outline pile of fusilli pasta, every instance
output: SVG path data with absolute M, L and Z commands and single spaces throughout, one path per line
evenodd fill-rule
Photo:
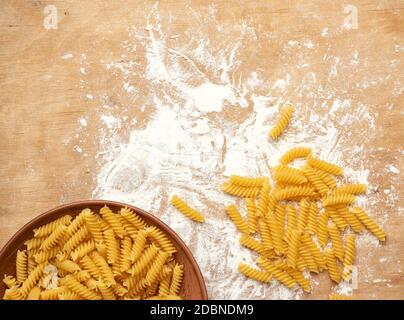
M 174 260 L 175 247 L 164 233 L 154 226 L 150 226 L 130 209 L 124 208 L 118 213 L 114 213 L 105 205 L 97 215 L 89 209 L 85 209 L 73 219 L 70 215 L 66 215 L 46 225 L 34 230 L 34 237 L 26 242 L 26 250 L 18 251 L 16 261 L 16 277 L 5 275 L 3 282 L 8 286 L 3 299 L 18 300 L 26 299 L 35 300 L 60 300 L 103 299 L 107 300 L 130 299 L 180 299 L 179 293 L 182 285 L 183 267 Z
M 241 233 L 240 244 L 258 253 L 256 263 L 259 269 L 240 262 L 239 271 L 252 279 L 267 283 L 274 279 L 290 288 L 298 284 L 306 293 L 311 291 L 310 279 L 305 276 L 305 271 L 316 273 L 327 271 L 332 281 L 338 283 L 343 279 L 348 281 L 351 277 L 355 253 L 355 233 L 360 233 L 366 228 L 381 241 L 385 241 L 386 234 L 360 207 L 350 208 L 355 201 L 355 195 L 367 192 L 364 184 L 347 184 L 338 186 L 336 178 L 343 175 L 343 170 L 337 166 L 314 157 L 310 148 L 300 147 L 290 150 L 280 158 L 280 164 L 273 169 L 272 176 L 275 185 L 270 187 L 270 180 L 266 177 L 255 178 L 238 176 L 231 176 L 229 180 L 223 184 L 222 190 L 231 195 L 244 198 L 247 209 L 247 217 L 243 218 L 235 205 L 226 206 L 226 212 Z M 306 164 L 300 168 L 292 167 L 291 163 L 298 158 L 306 158 Z

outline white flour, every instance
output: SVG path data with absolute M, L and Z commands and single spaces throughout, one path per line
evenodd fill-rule
M 106 72 L 114 72 L 122 81 L 123 93 L 130 99 L 141 115 L 152 104 L 154 109 L 142 128 L 131 129 L 128 140 L 116 135 L 116 129 L 138 123 L 138 119 L 120 119 L 103 99 L 99 101 L 100 141 L 99 161 L 102 165 L 97 177 L 93 198 L 115 200 L 130 203 L 157 215 L 179 234 L 195 255 L 206 281 L 210 298 L 231 299 L 300 299 L 302 291 L 289 290 L 275 282 L 271 286 L 260 285 L 236 272 L 239 261 L 254 263 L 254 254 L 238 245 L 239 234 L 224 213 L 224 206 L 236 200 L 222 193 L 219 187 L 227 175 L 234 174 L 257 176 L 270 174 L 269 167 L 275 165 L 282 154 L 291 147 L 310 146 L 319 157 L 344 166 L 347 180 L 359 183 L 368 183 L 371 167 L 364 154 L 366 143 L 376 135 L 375 115 L 371 114 L 365 104 L 354 104 L 347 98 L 342 98 L 331 88 L 322 87 L 314 71 L 306 74 L 299 86 L 293 87 L 291 74 L 285 74 L 282 78 L 266 80 L 258 70 L 252 70 L 247 74 L 235 74 L 242 63 L 237 57 L 243 50 L 244 40 L 256 41 L 255 31 L 245 21 L 235 27 L 230 42 L 225 32 L 220 48 L 209 45 L 209 34 L 203 27 L 189 30 L 186 34 L 170 34 L 170 30 L 162 26 L 157 5 L 147 18 L 145 30 L 129 29 L 130 38 L 122 44 L 124 62 L 102 61 Z M 284 136 L 277 142 L 268 141 L 267 135 L 277 116 L 279 107 L 287 101 L 288 92 L 294 92 L 297 97 L 309 97 L 316 101 L 313 105 L 302 105 L 297 101 L 291 101 L 297 108 L 290 126 Z M 172 194 L 177 194 L 205 214 L 207 223 L 197 224 L 185 218 L 168 204 Z M 288 54 L 297 48 L 315 51 L 317 44 L 308 39 L 301 42 L 295 40 L 285 43 L 284 51 Z M 330 63 L 330 78 L 338 76 L 339 58 L 328 55 L 325 59 Z M 360 127 L 362 145 L 352 146 L 349 131 L 355 132 Z M 358 202 L 368 210 L 372 204 L 366 196 Z M 176 40 L 184 37 L 193 45 L 176 45 Z M 215 7 L 211 6 L 206 20 L 215 19 Z M 310 65 L 299 52 L 301 69 Z M 377 241 L 365 236 L 365 244 L 377 245 Z M 342 284 L 339 292 L 350 292 L 349 284 Z M 87 126 L 87 119 L 80 118 L 81 129 Z M 330 37 L 326 27 L 321 33 L 323 37 Z M 384 195 L 397 197 L 393 189 Z M 88 71 L 82 66 L 79 72 L 84 75 Z M 141 95 L 143 104 L 139 105 L 136 101 Z M 351 59 L 359 61 L 355 53 Z M 219 24 L 218 30 L 225 30 Z M 317 287 L 315 279 L 312 286 Z M 395 167 L 389 169 L 394 173 Z

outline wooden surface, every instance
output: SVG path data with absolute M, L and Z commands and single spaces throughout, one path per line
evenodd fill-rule
M 138 114 L 139 126 L 153 111 L 148 109 L 139 116 L 141 99 L 131 108 L 124 108 L 132 103 L 129 96 L 121 90 L 122 79 L 116 74 L 106 72 L 99 62 L 103 60 L 117 62 L 121 59 L 121 45 L 128 37 L 128 28 L 144 30 L 148 13 L 155 4 L 148 1 L 56 1 L 0 0 L 0 247 L 4 244 L 18 229 L 38 214 L 57 205 L 91 197 L 97 183 L 96 178 L 102 163 L 95 157 L 102 148 L 98 121 L 101 99 L 89 99 L 85 96 L 89 91 L 95 97 L 107 96 L 110 103 L 115 104 L 114 116 L 130 118 Z M 374 187 L 368 196 L 373 198 L 373 216 L 380 218 L 387 214 L 385 228 L 388 234 L 388 244 L 375 248 L 369 247 L 373 254 L 369 266 L 376 277 L 384 280 L 361 282 L 354 294 L 358 297 L 376 299 L 404 299 L 403 261 L 404 257 L 402 174 L 387 170 L 389 165 L 403 169 L 402 149 L 403 133 L 402 62 L 404 26 L 403 2 L 397 1 L 349 1 L 359 9 L 358 29 L 348 31 L 341 28 L 345 17 L 342 1 L 238 1 L 231 5 L 226 1 L 217 1 L 215 8 L 215 21 L 226 29 L 244 22 L 254 29 L 255 40 L 243 43 L 243 54 L 238 72 L 258 70 L 267 81 L 274 81 L 287 73 L 292 75 L 287 89 L 272 93 L 322 113 L 328 112 L 318 106 L 329 98 L 322 96 L 319 86 L 331 88 L 334 95 L 352 101 L 352 108 L 364 103 L 372 116 L 378 134 L 367 140 L 358 123 L 352 130 L 351 146 L 358 146 L 366 139 L 363 155 L 371 164 L 368 181 Z M 232 41 L 231 32 L 222 37 L 220 32 L 195 16 L 204 17 L 210 9 L 206 1 L 162 1 L 157 8 L 163 16 L 162 26 L 170 26 L 171 35 L 181 34 L 179 46 L 187 44 L 187 31 L 195 29 L 195 22 L 209 34 L 210 43 L 218 47 Z M 282 50 L 289 40 L 302 43 L 309 38 L 315 45 L 315 49 L 304 57 L 309 69 L 297 68 L 301 46 L 295 47 L 296 52 L 288 53 Z M 49 4 L 56 5 L 59 15 L 58 30 L 47 30 L 43 27 L 44 7 Z M 301 95 L 297 89 L 308 72 L 316 74 L 317 84 Z M 327 55 L 339 57 L 343 63 L 338 68 L 337 74 L 330 76 L 330 61 L 326 59 Z M 84 134 L 78 135 L 78 119 L 84 116 L 89 120 Z M 329 283 L 313 295 L 304 298 L 325 298 L 329 288 Z M 130 133 L 124 126 L 113 132 L 124 139 Z M 349 64 L 355 50 L 360 56 L 360 64 Z M 393 200 L 383 193 L 387 189 L 396 194 Z M 85 156 L 73 148 L 78 144 L 85 150 Z M 361 248 L 357 254 L 365 256 L 370 253 Z M 67 53 L 72 53 L 72 59 L 60 58 Z M 389 262 L 383 264 L 379 262 L 381 255 Z M 325 29 L 329 31 L 329 36 L 321 36 Z M 84 65 L 87 72 L 79 72 Z

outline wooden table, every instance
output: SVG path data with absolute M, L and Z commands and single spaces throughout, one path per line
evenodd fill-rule
M 44 210 L 64 203 L 96 196 L 97 176 L 107 161 L 101 154 L 117 136 L 122 142 L 129 137 L 131 130 L 142 130 L 153 115 L 153 107 L 146 98 L 147 77 L 132 76 L 119 71 L 119 63 L 127 67 L 131 60 L 135 61 L 138 74 L 146 74 L 147 41 L 151 31 L 163 31 L 168 45 L 182 50 L 184 60 L 194 56 L 194 66 L 207 75 L 212 83 L 221 84 L 219 65 L 211 67 L 197 59 L 198 36 L 203 34 L 206 47 L 218 55 L 224 47 L 229 57 L 235 44 L 240 43 L 234 58 L 236 66 L 228 65 L 234 78 L 245 82 L 254 70 L 264 85 L 244 83 L 252 89 L 246 96 L 247 108 L 227 102 L 222 112 L 233 121 L 242 121 L 252 111 L 253 95 L 270 95 L 281 101 L 293 101 L 300 111 L 295 115 L 310 125 L 311 114 L 327 118 L 334 100 L 349 102 L 350 107 L 331 120 L 341 133 L 338 143 L 349 149 L 360 148 L 361 165 L 369 169 L 368 182 L 371 186 L 367 196 L 372 205 L 371 214 L 378 221 L 383 220 L 388 236 L 388 243 L 382 246 L 364 245 L 358 249 L 358 260 L 367 259 L 371 274 L 361 278 L 354 296 L 372 299 L 404 299 L 403 258 L 404 254 L 402 186 L 403 92 L 402 61 L 404 26 L 403 4 L 398 1 L 349 1 L 354 6 L 344 10 L 344 1 L 245 1 L 232 5 L 225 1 L 215 1 L 216 5 L 207 5 L 207 1 L 163 1 L 157 5 L 148 1 L 84 1 L 62 0 L 54 1 L 2 0 L 0 12 L 0 229 L 0 246 L 4 245 L 14 232 Z M 312 295 L 302 297 L 307 299 L 326 298 L 331 286 L 324 276 Z M 101 120 L 103 113 L 124 119 L 115 131 L 105 130 L 106 122 Z M 44 21 L 52 26 L 49 16 L 55 7 L 58 15 L 57 29 L 44 28 Z M 137 85 L 136 101 L 128 88 L 122 88 L 125 81 Z M 342 164 L 357 163 L 348 150 L 341 158 Z M 163 197 L 161 208 L 153 213 L 164 216 L 168 200 Z M 342 127 L 335 119 L 351 115 L 351 121 Z M 348 17 L 357 8 L 357 25 Z M 218 204 L 213 201 L 208 215 L 213 215 Z M 222 298 L 209 284 L 212 298 Z M 197 251 L 198 243 L 192 242 L 190 248 Z M 218 216 L 227 220 L 221 207 Z M 129 124 L 132 118 L 138 119 L 136 125 Z M 216 114 L 209 112 L 205 117 L 212 118 Z M 108 69 L 107 64 L 113 65 L 114 72 Z M 88 126 L 79 121 L 85 117 Z M 268 143 L 264 135 L 261 143 Z M 136 200 L 126 199 L 136 205 Z M 288 134 L 297 132 L 292 128 Z

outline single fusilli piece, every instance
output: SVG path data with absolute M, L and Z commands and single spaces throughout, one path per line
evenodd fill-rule
M 325 211 L 320 215 L 317 231 L 317 236 L 319 243 L 323 246 L 325 246 L 327 244 L 328 240 L 328 231 L 327 224 L 328 226 L 329 215 L 327 211 Z
M 118 264 L 119 271 L 123 273 L 124 272 L 128 270 L 131 266 L 132 261 L 131 260 L 132 241 L 130 237 L 126 236 L 121 242 L 120 253 L 119 266 Z
M 40 249 L 43 250 L 49 250 L 54 247 L 58 244 L 60 244 L 60 241 L 65 234 L 67 227 L 64 225 L 60 225 L 45 239 L 41 245 Z
M 251 234 L 255 233 L 257 230 L 258 219 L 257 210 L 256 204 L 254 199 L 250 198 L 246 198 L 245 200 L 246 202 L 247 212 L 247 216 L 249 232 Z
M 108 224 L 113 230 L 116 235 L 120 238 L 122 238 L 127 235 L 127 234 L 121 222 L 120 217 L 118 214 L 113 213 L 111 209 L 106 206 L 105 206 L 100 209 L 100 213 L 102 217 Z
M 320 194 L 323 195 L 327 194 L 329 188 L 316 172 L 311 167 L 307 166 L 305 166 L 302 171 L 309 181 Z
M 312 167 L 334 175 L 339 176 L 343 174 L 343 172 L 342 168 L 336 165 L 310 156 L 307 161 L 308 165 Z
M 60 280 L 61 284 L 67 287 L 74 293 L 85 299 L 92 300 L 97 300 L 101 299 L 101 296 L 94 291 L 91 290 L 87 287 L 81 283 L 76 280 L 73 276 L 69 275 Z
M 228 205 L 226 208 L 226 212 L 227 214 L 231 219 L 234 223 L 235 225 L 241 233 L 248 234 L 249 232 L 248 226 L 247 224 L 241 216 L 235 205 Z
M 26 297 L 31 290 L 38 282 L 41 278 L 44 272 L 45 264 L 41 263 L 29 274 L 27 278 L 22 284 L 20 289 L 22 294 Z
M 300 239 L 301 235 L 301 231 L 297 230 L 293 230 L 291 233 L 291 238 L 288 249 L 287 254 L 287 265 L 292 268 L 295 268 L 296 266 L 299 254 Z
M 310 281 L 304 277 L 303 273 L 297 269 L 289 268 L 285 270 L 296 282 L 304 291 L 308 293 L 311 292 L 311 288 Z
M 366 192 L 367 188 L 368 187 L 364 184 L 347 184 L 337 188 L 332 192 L 335 194 L 361 194 Z
M 344 256 L 343 263 L 343 267 L 342 278 L 347 281 L 349 281 L 351 277 L 352 269 L 353 264 L 355 255 L 355 236 L 351 234 L 347 235 L 346 239 Z
M 337 263 L 337 261 L 332 250 L 328 248 L 326 248 L 324 252 L 325 254 L 328 271 L 330 277 L 333 282 L 339 283 L 341 280 L 341 273 Z
M 340 231 L 343 231 L 348 225 L 347 220 L 346 222 L 344 216 L 339 213 L 336 209 L 336 207 L 328 207 L 327 206 L 326 211 L 331 219 L 335 224 Z
M 26 280 L 28 276 L 27 267 L 27 259 L 28 259 L 26 251 L 22 251 L 18 250 L 17 252 L 16 259 L 16 273 L 17 281 L 21 283 L 22 283 Z
M 86 224 L 90 233 L 96 242 L 101 243 L 103 242 L 103 232 L 99 222 L 96 215 L 89 209 L 85 209 L 82 213 Z
M 36 229 L 34 229 L 34 237 L 44 237 L 48 236 L 57 228 L 61 225 L 68 225 L 72 218 L 70 215 L 66 215 L 58 219 L 40 227 Z
M 273 256 L 273 251 L 271 250 L 266 249 L 262 243 L 251 237 L 247 235 L 243 234 L 242 234 L 240 238 L 240 244 L 245 247 L 258 253 L 266 257 Z
M 286 249 L 285 250 L 285 245 L 283 239 L 283 228 L 276 219 L 275 215 L 273 213 L 269 212 L 265 217 L 265 221 L 267 225 L 268 225 L 270 230 L 272 243 L 274 247 L 275 252 L 279 255 L 281 255 L 285 253 Z
M 102 276 L 103 281 L 109 286 L 117 284 L 114 278 L 114 275 L 110 267 L 105 259 L 99 254 L 95 251 L 91 254 L 91 257 L 98 268 Z
M 362 224 L 356 215 L 349 210 L 345 205 L 341 205 L 343 206 L 338 206 L 334 207 L 335 211 L 339 214 L 352 229 L 354 231 L 358 233 L 359 233 L 364 230 L 363 229 L 363 225 Z
M 269 200 L 270 194 L 270 186 L 269 181 L 267 178 L 263 183 L 261 190 L 260 189 L 257 207 L 257 216 L 262 217 L 267 213 Z
M 122 208 L 120 211 L 120 215 L 134 227 L 137 229 L 142 229 L 146 227 L 146 224 L 142 218 L 140 217 L 130 209 L 128 208 Z
M 118 240 L 119 239 L 116 239 L 115 235 L 112 229 L 110 229 L 103 232 L 107 251 L 107 262 L 113 265 L 117 263 L 119 259 L 120 253 L 120 246 Z
M 290 163 L 294 160 L 298 158 L 304 158 L 309 156 L 310 154 L 311 156 L 311 148 L 303 147 L 298 147 L 288 150 L 285 154 L 284 153 L 280 159 L 280 164 L 285 165 L 289 164 Z
M 268 283 L 270 282 L 272 278 L 271 273 L 265 271 L 261 271 L 251 267 L 243 263 L 239 263 L 238 270 L 247 277 L 261 282 Z
M 156 245 L 152 244 L 144 251 L 144 252 L 141 256 L 135 263 L 132 267 L 128 272 L 134 275 L 140 274 L 146 267 L 157 255 L 159 251 Z
M 342 262 L 344 258 L 344 253 L 343 244 L 339 231 L 335 225 L 331 224 L 328 227 L 328 233 L 330 237 L 333 250 L 336 257 L 336 258 Z
M 320 272 L 321 271 L 325 269 L 326 269 L 326 262 L 325 258 L 323 254 L 318 247 L 316 243 L 312 240 L 310 236 L 306 234 L 302 234 L 301 239 L 302 246 L 304 246 L 305 250 L 309 251 L 314 259 L 315 262 Z
M 180 291 L 182 282 L 183 281 L 184 273 L 183 266 L 178 264 L 175 264 L 172 275 L 172 277 L 169 289 L 169 295 L 178 295 Z
M 246 198 L 256 198 L 260 190 L 260 187 L 244 187 L 228 183 L 224 183 L 221 187 L 222 191 L 234 196 Z
M 304 174 L 301 170 L 290 167 L 284 166 L 278 166 L 273 169 L 274 175 L 273 174 L 274 179 L 277 183 L 296 184 L 298 184 L 297 185 L 306 183 L 308 181 Z
M 75 249 L 71 253 L 71 257 L 73 261 L 76 261 L 80 259 L 94 250 L 95 250 L 95 243 L 92 239 L 88 241 L 81 244 Z
M 316 202 L 312 202 L 309 209 L 307 225 L 307 231 L 310 235 L 314 235 L 317 233 L 318 221 L 318 208 Z
M 156 257 L 153 262 L 148 269 L 148 271 L 145 277 L 146 282 L 149 286 L 153 284 L 158 278 L 164 266 L 164 265 L 169 257 L 169 255 L 167 252 L 161 251 Z
M 147 237 L 147 232 L 144 230 L 140 230 L 137 235 L 136 239 L 134 240 L 130 254 L 130 258 L 132 262 L 134 262 L 139 259 L 144 248 L 146 243 Z
M 64 244 L 63 249 L 66 253 L 69 253 L 76 249 L 86 238 L 89 234 L 89 232 L 86 226 L 82 226 L 78 231 L 71 235 L 68 241 Z
M 269 274 L 281 283 L 289 288 L 291 288 L 296 285 L 296 282 L 287 272 L 276 266 L 267 260 L 261 257 L 260 256 L 257 260 L 257 264 Z
M 295 109 L 292 105 L 288 104 L 282 108 L 279 118 L 277 122 L 270 132 L 269 135 L 273 140 L 277 139 L 285 129 L 287 126 Z
M 27 250 L 31 250 L 39 248 L 44 240 L 47 238 L 45 237 L 34 237 L 24 242 L 24 243 L 27 247 Z
M 179 211 L 184 215 L 193 220 L 199 222 L 204 222 L 205 220 L 204 216 L 200 213 L 186 204 L 183 200 L 178 197 L 179 196 L 174 195 L 171 199 L 171 204 Z
M 273 245 L 271 233 L 270 229 L 268 225 L 263 217 L 260 217 L 258 223 L 258 228 L 262 243 L 265 249 L 269 250 L 273 249 Z
M 148 228 L 144 230 L 147 230 L 147 236 L 154 242 L 162 249 L 167 252 L 171 254 L 175 253 L 177 251 L 175 246 L 174 245 L 167 236 L 166 234 L 156 227 L 148 227 Z
M 386 235 L 383 229 L 378 226 L 375 221 L 366 214 L 365 211 L 360 208 L 354 208 L 352 211 L 359 219 L 368 230 L 380 241 L 385 241 L 386 239 Z
M 261 187 L 266 178 L 262 177 L 256 177 L 258 178 L 253 177 L 249 177 L 233 175 L 231 176 L 230 177 L 230 183 L 234 185 L 245 187 Z
M 322 201 L 324 207 L 329 207 L 339 205 L 343 205 L 341 204 L 347 205 L 352 204 L 355 200 L 355 196 L 351 194 L 333 194 L 335 195 L 330 195 L 325 197 Z

